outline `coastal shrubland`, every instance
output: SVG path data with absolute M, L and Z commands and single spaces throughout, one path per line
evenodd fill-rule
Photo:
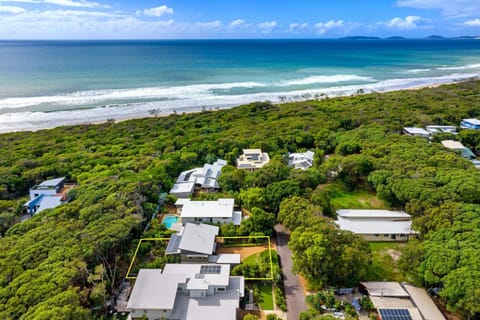
M 0 319 L 89 319 L 101 314 L 125 273 L 133 250 L 156 206 L 159 193 L 168 191 L 181 171 L 221 157 L 228 161 L 220 180 L 224 194 L 232 196 L 252 213 L 252 220 L 237 229 L 221 228 L 232 235 L 269 233 L 273 223 L 280 221 L 292 229 L 291 247 L 294 255 L 295 269 L 315 285 L 353 285 L 367 275 L 371 254 L 368 244 L 350 233 L 336 232 L 331 222 L 342 197 L 337 193 L 370 195 L 387 208 L 404 209 L 414 216 L 414 227 L 421 232 L 420 239 L 405 246 L 399 265 L 406 277 L 420 285 L 441 288 L 439 295 L 449 309 L 471 316 L 479 315 L 478 286 L 480 263 L 480 174 L 471 163 L 433 141 L 400 135 L 402 127 L 435 124 L 458 124 L 462 118 L 480 117 L 480 82 L 471 81 L 433 88 L 332 98 L 275 105 L 268 102 L 259 102 L 231 109 L 106 123 L 97 125 L 82 125 L 29 132 L 0 134 L 0 277 Z M 78 185 L 69 193 L 71 200 L 68 204 L 41 212 L 29 220 L 18 223 L 30 187 L 42 180 L 61 176 Z M 250 173 L 235 169 L 234 161 L 243 148 L 257 147 L 270 154 L 272 162 L 260 171 Z M 286 153 L 312 149 L 317 154 L 315 167 L 305 172 L 295 171 L 286 166 L 284 158 Z M 479 132 L 462 131 L 455 137 L 478 153 L 480 143 Z M 311 266 L 319 263 L 324 266 L 321 273 Z M 332 264 L 332 256 L 341 260 Z

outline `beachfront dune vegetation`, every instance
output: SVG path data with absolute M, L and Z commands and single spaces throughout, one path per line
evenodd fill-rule
M 364 241 L 349 233 L 336 231 L 326 216 L 334 216 L 338 202 L 332 201 L 335 191 L 329 183 L 342 186 L 342 192 L 369 194 L 388 208 L 403 209 L 413 215 L 415 228 L 421 232 L 420 239 L 405 246 L 399 265 L 408 278 L 421 285 L 440 288 L 439 295 L 449 309 L 471 316 L 480 314 L 480 191 L 480 172 L 468 161 L 442 147 L 439 143 L 400 134 L 402 127 L 435 124 L 459 125 L 461 118 L 480 117 L 480 82 L 468 82 L 418 90 L 368 94 L 275 105 L 268 102 L 258 102 L 231 109 L 107 123 L 96 125 L 79 125 L 32 132 L 7 133 L 0 136 L 0 319 L 98 319 L 105 311 L 125 274 L 132 251 L 155 210 L 159 193 L 168 191 L 180 172 L 216 158 L 229 160 L 220 179 L 224 193 L 235 197 L 252 215 L 252 220 L 236 229 L 228 226 L 222 228 L 223 235 L 268 234 L 274 222 L 282 222 L 292 230 L 291 244 L 295 270 L 316 286 L 353 285 L 367 275 L 371 257 L 370 248 Z M 68 204 L 41 212 L 31 219 L 18 223 L 30 187 L 42 180 L 61 176 L 78 185 L 69 194 L 71 200 Z M 270 154 L 272 161 L 261 170 L 251 173 L 235 169 L 234 162 L 244 148 L 257 147 Z M 283 160 L 287 152 L 312 149 L 317 155 L 314 167 L 304 172 L 289 169 Z M 480 151 L 480 135 L 478 131 L 462 131 L 456 138 L 476 152 Z

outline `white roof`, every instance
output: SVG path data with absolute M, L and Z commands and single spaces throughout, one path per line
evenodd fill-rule
M 452 140 L 443 140 L 441 142 L 443 146 L 449 149 L 456 150 L 461 150 L 465 149 L 465 147 L 461 142 Z
M 422 128 L 414 127 L 404 127 L 404 130 L 411 134 L 429 135 L 429 132 Z
M 186 182 L 182 183 L 175 183 L 169 193 L 172 194 L 177 194 L 192 193 L 194 189 L 194 182 Z
M 353 219 L 358 218 L 386 218 L 390 219 L 401 218 L 406 218 L 411 219 L 410 215 L 402 211 L 379 210 L 375 209 L 341 209 L 336 211 L 338 217 Z
M 472 124 L 476 125 L 480 125 L 480 120 L 475 118 L 471 118 L 469 119 L 463 119 L 462 121 L 471 123 Z
M 187 284 L 187 289 L 206 289 L 209 285 L 214 286 L 227 286 L 229 283 L 230 264 L 166 264 L 163 271 L 163 275 L 167 275 L 184 274 L 190 279 Z M 201 272 L 210 268 L 218 272 L 211 273 L 209 272 Z
M 220 264 L 240 264 L 241 260 L 241 258 L 240 254 L 236 254 L 234 253 L 232 254 L 220 254 L 217 256 L 211 256 L 211 260 L 209 257 L 209 262 Z
M 456 128 L 455 126 L 441 125 L 429 125 L 425 127 L 427 131 L 436 133 L 437 132 L 443 132 L 456 133 Z
M 398 282 L 389 282 L 374 281 L 370 282 L 360 282 L 365 287 L 368 292 L 370 296 L 387 297 L 409 297 L 409 295 L 402 287 Z
M 351 231 L 356 234 L 411 234 L 418 233 L 411 229 L 411 221 L 377 220 L 354 220 L 340 219 L 335 222 L 341 230 Z
M 444 320 L 446 319 L 435 304 L 427 293 L 423 288 L 419 288 L 408 284 L 404 284 L 403 286 L 405 290 L 409 293 L 411 299 L 414 303 L 420 312 L 426 320 Z
M 187 276 L 179 273 L 166 275 L 162 274 L 162 269 L 141 269 L 139 272 L 133 289 L 127 305 L 127 309 L 155 309 L 172 310 L 174 307 L 178 284 L 186 282 Z
M 62 199 L 63 195 L 57 196 L 59 195 L 49 195 L 41 194 L 36 197 L 30 200 L 23 205 L 29 207 L 33 204 L 34 206 L 38 206 L 38 207 L 34 213 L 38 213 L 42 211 L 42 210 L 54 208 L 62 204 L 63 203 Z
M 199 184 L 203 188 L 211 188 L 218 189 L 219 187 L 217 180 L 221 173 L 222 168 L 228 163 L 222 159 L 217 159 L 217 161 L 212 164 L 206 164 L 202 167 L 200 167 L 181 172 L 176 182 L 177 184 L 188 183 Z
M 49 179 L 51 180 L 46 180 L 39 184 L 38 186 L 43 187 L 55 187 L 61 183 L 65 180 L 65 177 L 59 177 L 61 178 Z
M 240 211 L 234 211 L 233 216 L 233 224 L 236 225 L 240 225 L 242 221 L 242 212 Z
M 192 218 L 200 217 L 203 218 L 209 217 L 216 218 L 233 218 L 234 199 L 219 199 L 216 201 L 187 201 L 183 202 L 183 207 L 181 211 L 181 217 Z
M 187 223 L 184 228 L 181 237 L 178 247 L 179 249 L 203 254 L 212 254 L 214 250 L 215 242 L 215 238 L 219 232 L 219 227 L 205 224 L 197 224 Z
M 244 287 L 244 277 L 235 277 L 231 276 L 229 282 L 226 292 L 217 292 L 204 298 L 200 299 L 191 298 L 186 295 L 178 294 L 176 300 L 174 309 L 170 317 L 173 319 L 190 320 L 204 319 L 215 320 L 229 320 L 236 319 L 236 311 L 239 306 L 239 297 L 243 297 Z
M 243 154 L 236 160 L 237 168 L 242 169 L 258 168 L 262 168 L 264 165 L 270 161 L 269 155 L 266 153 L 262 153 L 261 149 L 243 149 Z
M 262 150 L 257 148 L 258 149 L 243 149 L 243 154 L 262 154 Z

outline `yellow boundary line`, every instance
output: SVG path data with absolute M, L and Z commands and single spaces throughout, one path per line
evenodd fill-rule
M 131 269 L 132 269 L 138 252 L 140 247 L 142 243 L 142 241 L 167 241 L 171 239 L 169 238 L 141 238 L 137 246 L 133 257 L 130 264 L 125 278 L 131 280 L 137 279 L 136 278 L 136 276 L 130 276 Z
M 245 277 L 245 280 L 254 281 L 273 281 L 273 268 L 272 249 L 271 245 L 270 236 L 234 236 L 230 237 L 216 237 L 216 239 L 266 239 L 268 243 L 269 256 L 270 270 L 270 278 L 251 278 Z M 141 238 L 137 246 L 130 264 L 125 278 L 129 280 L 135 280 L 137 276 L 129 276 L 132 269 L 138 252 L 141 245 L 143 241 L 167 241 L 171 238 Z

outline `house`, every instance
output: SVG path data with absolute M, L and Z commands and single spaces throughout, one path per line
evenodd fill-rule
M 480 120 L 476 119 L 477 118 L 474 118 L 470 119 L 463 119 L 460 123 L 460 127 L 464 129 L 471 129 L 480 130 Z
M 37 213 L 43 210 L 56 207 L 68 201 L 67 194 L 68 191 L 73 188 L 74 184 L 64 184 L 65 177 L 55 178 L 57 179 L 46 180 L 39 184 L 31 188 L 29 192 L 30 196 L 30 200 L 23 205 L 27 210 L 29 215 L 32 216 Z
M 187 198 L 191 196 L 195 190 L 216 191 L 220 189 L 218 181 L 222 168 L 228 163 L 224 160 L 218 158 L 217 161 L 212 164 L 206 164 L 202 167 L 196 168 L 181 172 L 174 185 L 169 193 L 181 198 Z
M 297 169 L 305 170 L 313 166 L 314 154 L 314 152 L 310 151 L 308 151 L 304 153 L 290 153 L 288 156 L 288 166 Z
M 422 137 L 424 138 L 428 138 L 430 137 L 430 133 L 426 130 L 422 128 L 414 127 L 404 127 L 402 131 L 405 135 Z
M 217 245 L 216 242 L 216 235 L 218 237 L 219 227 L 205 224 L 198 224 L 186 223 L 178 233 L 172 235 L 168 243 L 165 253 L 167 255 L 179 255 L 182 263 L 199 263 L 204 262 L 222 264 L 228 264 L 235 265 L 240 264 L 240 254 L 221 254 L 215 255 Z
M 372 303 L 377 310 L 381 320 L 395 320 L 400 319 L 423 320 L 435 319 L 442 320 L 446 319 L 427 293 L 424 289 L 416 287 L 406 283 L 390 282 L 361 282 L 360 287 L 360 292 L 368 294 Z
M 461 142 L 452 140 L 443 140 L 441 142 L 444 147 L 449 149 L 457 153 L 468 160 L 469 160 L 474 164 L 476 168 L 480 168 L 480 161 L 476 159 L 476 155 L 468 148 L 464 146 Z
M 418 232 L 411 230 L 411 216 L 404 212 L 399 211 L 379 210 L 367 209 L 369 210 L 349 209 L 344 210 L 337 210 L 337 219 L 336 223 L 340 229 L 352 232 L 361 236 L 368 241 L 406 241 L 417 236 Z
M 270 161 L 269 155 L 267 153 L 263 153 L 260 149 L 243 149 L 243 153 L 236 161 L 236 165 L 238 169 L 253 171 L 257 170 L 261 168 Z
M 130 319 L 137 319 L 145 317 L 150 320 L 159 319 L 192 320 L 197 319 L 226 320 L 235 320 L 240 298 L 244 296 L 244 277 L 238 276 L 230 276 L 230 265 L 204 264 L 166 264 L 163 270 L 159 269 L 141 269 L 138 275 L 127 305 L 127 309 L 130 313 Z
M 443 133 L 450 133 L 456 135 L 457 133 L 457 129 L 455 126 L 437 125 L 428 125 L 430 126 L 426 126 L 426 130 L 430 133 L 432 134 Z
M 227 199 L 223 198 L 216 201 L 193 201 L 189 199 L 178 199 L 176 203 L 177 211 L 181 218 L 181 222 L 184 226 L 187 223 L 201 223 L 226 224 L 232 223 L 235 225 L 240 225 L 242 219 L 242 215 L 241 211 L 234 211 L 234 199 Z
M 181 262 L 207 262 L 209 256 L 214 254 L 216 245 L 215 239 L 219 232 L 219 227 L 205 224 L 198 224 L 186 223 L 178 233 L 172 235 L 168 243 L 165 253 L 168 255 L 181 255 Z

